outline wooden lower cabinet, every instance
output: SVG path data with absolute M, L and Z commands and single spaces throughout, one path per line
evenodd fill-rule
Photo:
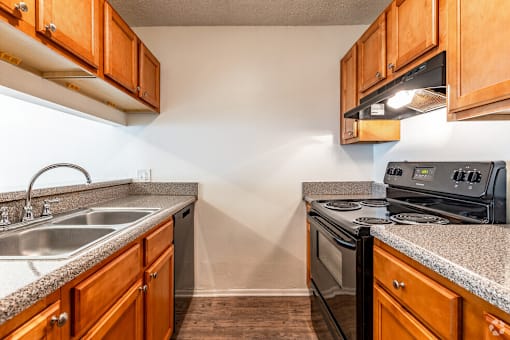
M 116 303 L 82 338 L 83 340 L 104 339 L 119 340 L 117 339 L 128 340 L 139 340 L 143 339 L 143 304 L 142 281 L 140 280 L 131 287 Z
M 173 332 L 174 320 L 174 246 L 172 245 L 169 249 L 162 254 L 144 273 L 144 279 L 147 286 L 145 301 L 145 333 L 148 340 L 156 340 L 169 339 Z
M 33 317 L 19 328 L 5 338 L 7 340 L 38 339 L 53 340 L 57 340 L 61 339 L 61 329 L 58 324 L 57 321 L 60 315 L 60 301 L 57 301 Z
M 397 339 L 401 340 L 414 339 L 439 339 L 417 320 L 378 285 L 376 283 L 374 286 L 374 328 L 373 335 L 375 340 L 390 340 Z
M 373 303 L 374 317 L 374 339 L 463 339 L 467 340 L 480 339 L 485 340 L 510 339 L 510 315 L 500 309 L 468 291 L 382 242 L 376 239 L 374 243 L 374 299 Z

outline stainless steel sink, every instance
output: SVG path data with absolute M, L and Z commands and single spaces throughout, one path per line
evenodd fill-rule
M 0 257 L 7 258 L 40 259 L 65 258 L 81 250 L 106 237 L 115 231 L 115 228 L 99 227 L 63 227 L 45 226 L 21 231 L 10 232 L 4 236 L 0 236 Z
M 52 223 L 55 225 L 85 225 L 89 226 L 94 225 L 106 225 L 110 226 L 134 223 L 158 210 L 159 209 L 144 209 L 100 208 L 92 208 L 72 215 L 66 218 L 60 219 Z

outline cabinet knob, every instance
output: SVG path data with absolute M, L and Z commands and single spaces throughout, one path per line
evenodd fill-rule
M 53 23 L 51 23 L 45 26 L 46 31 L 48 31 L 52 33 L 55 33 L 57 29 L 56 25 Z
M 376 72 L 375 76 L 377 79 L 381 79 L 382 75 L 381 72 Z
M 67 313 L 63 312 L 65 313 L 61 313 L 57 318 L 57 316 L 53 316 L 50 320 L 50 324 L 52 325 L 56 324 L 58 327 L 62 327 L 65 325 L 69 318 Z
M 139 290 L 143 292 L 143 293 L 147 292 L 148 288 L 148 286 L 146 285 L 142 285 L 144 286 L 139 287 Z
M 150 277 L 154 279 L 156 279 L 158 275 L 158 272 L 153 272 L 155 273 L 150 273 Z
M 141 87 L 139 86 L 137 86 L 136 89 L 138 92 L 141 91 Z
M 395 67 L 395 65 L 393 63 L 389 63 L 387 66 L 389 70 L 393 70 Z
M 403 288 L 405 287 L 405 283 L 404 282 L 400 282 L 397 280 L 393 280 L 392 283 L 393 287 L 398 290 L 398 289 Z
M 143 97 L 147 97 L 148 93 L 146 90 L 143 94 Z
M 20 2 L 16 4 L 15 5 L 15 9 L 22 12 L 28 12 L 28 5 L 24 2 Z

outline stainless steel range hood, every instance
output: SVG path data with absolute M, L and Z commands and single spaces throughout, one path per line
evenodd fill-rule
M 387 119 L 398 120 L 413 116 L 441 108 L 446 106 L 446 57 L 445 52 L 443 52 L 418 66 L 367 96 L 363 97 L 359 106 L 344 113 L 344 118 L 363 119 Z M 397 93 L 397 97 L 407 97 L 407 102 L 404 107 L 396 108 L 392 107 L 392 101 Z M 387 103 L 391 97 L 390 104 Z

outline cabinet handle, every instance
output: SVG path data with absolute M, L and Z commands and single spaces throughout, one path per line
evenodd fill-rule
M 393 280 L 392 283 L 393 287 L 398 290 L 398 289 L 403 288 L 405 287 L 405 283 L 404 282 L 400 282 L 397 280 Z
M 56 324 L 59 327 L 63 327 L 66 323 L 68 320 L 68 314 L 64 312 L 65 313 L 61 313 L 57 318 L 57 316 L 53 316 L 50 320 L 50 324 L 52 325 Z
M 158 275 L 158 272 L 153 272 L 155 273 L 150 273 L 150 277 L 154 279 L 156 279 Z
M 24 2 L 20 2 L 16 4 L 15 5 L 15 9 L 22 12 L 28 12 L 28 5 Z
M 148 286 L 146 285 L 142 285 L 144 286 L 139 287 L 139 290 L 143 292 L 143 293 L 147 292 L 148 288 Z
M 382 75 L 381 76 L 381 72 L 376 72 L 375 76 L 376 76 L 377 79 L 381 79 Z
M 56 25 L 53 23 L 51 23 L 45 26 L 46 31 L 48 31 L 52 33 L 55 33 L 57 29 Z

